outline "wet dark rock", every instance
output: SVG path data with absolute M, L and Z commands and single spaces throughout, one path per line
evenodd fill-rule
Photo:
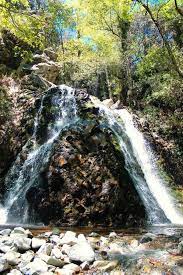
M 40 180 L 39 184 L 30 188 L 26 195 L 30 208 L 36 212 L 41 222 L 46 224 L 61 225 L 93 225 L 97 224 L 134 226 L 142 224 L 146 216 L 144 208 L 129 175 L 124 167 L 125 165 L 123 157 L 116 147 L 115 139 L 111 131 L 104 127 L 99 126 L 99 122 L 98 109 L 94 107 L 85 91 L 76 90 L 76 100 L 78 107 L 78 115 L 80 118 L 76 124 L 62 131 L 55 144 L 49 163 L 43 170 L 40 175 Z M 47 140 L 47 125 L 55 122 L 55 115 L 59 106 L 53 104 L 54 98 L 58 96 L 61 91 L 56 87 L 49 90 L 44 98 L 43 104 L 42 115 L 39 126 L 37 131 L 38 141 L 41 144 Z
M 140 243 L 145 243 L 153 241 L 156 237 L 156 235 L 151 233 L 147 233 L 143 236 L 142 237 L 140 240 Z
M 36 209 L 44 223 L 50 223 L 58 225 L 85 225 L 90 223 L 95 224 L 117 225 L 138 224 L 145 215 L 143 206 L 141 205 L 140 200 L 126 171 L 121 169 L 124 165 L 123 159 L 119 157 L 110 139 L 110 134 L 104 132 L 96 125 L 92 127 L 91 132 L 85 132 L 85 128 L 81 124 L 79 129 L 65 131 L 61 136 L 55 147 L 49 166 L 48 171 L 44 179 L 44 187 L 36 187 L 34 196 L 29 197 L 28 192 L 27 198 L 32 207 Z M 129 220 L 130 213 L 132 218 Z
M 8 170 L 22 148 L 28 140 L 32 135 L 34 127 L 34 120 L 37 110 L 37 106 L 35 102 L 39 101 L 43 94 L 48 88 L 50 84 L 45 81 L 41 76 L 34 74 L 28 74 L 30 75 L 25 75 L 19 80 L 15 80 L 10 77 L 4 77 L 0 82 L 0 103 L 0 153 L 0 194 L 2 195 L 4 192 L 6 187 L 4 185 L 4 178 Z M 25 152 L 23 152 L 22 156 L 26 157 Z
M 178 245 L 178 252 L 181 254 L 183 254 L 183 241 L 181 241 Z

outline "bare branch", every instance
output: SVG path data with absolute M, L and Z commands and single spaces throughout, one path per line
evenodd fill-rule
M 178 8 L 177 0 L 174 0 L 175 6 L 176 11 L 182 16 L 183 16 L 183 8 L 182 10 L 179 6 Z

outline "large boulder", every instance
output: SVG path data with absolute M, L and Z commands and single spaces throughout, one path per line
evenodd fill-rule
M 60 67 L 56 62 L 47 60 L 49 61 L 45 62 L 44 62 L 33 65 L 31 69 L 33 71 L 38 75 L 42 76 L 44 78 L 48 81 L 52 83 L 55 83 L 59 75 L 61 67 L 60 69 Z
M 78 113 L 80 120 L 71 127 L 62 131 L 55 143 L 48 165 L 41 171 L 41 180 L 39 185 L 33 186 L 29 189 L 26 195 L 28 201 L 30 205 L 30 209 L 36 210 L 40 220 L 46 224 L 63 225 L 93 225 L 97 224 L 110 225 L 129 225 L 133 226 L 141 224 L 145 217 L 145 211 L 140 199 L 134 187 L 130 177 L 125 168 L 125 163 L 114 136 L 112 132 L 100 123 L 100 116 L 97 108 L 91 104 L 89 97 L 84 91 L 77 91 L 76 100 L 78 103 Z M 51 102 L 50 98 L 59 90 L 55 88 L 49 91 L 45 99 L 43 109 L 40 127 L 37 132 L 41 137 L 39 142 L 43 143 L 46 132 L 45 122 L 47 123 L 53 119 L 53 108 L 50 110 Z

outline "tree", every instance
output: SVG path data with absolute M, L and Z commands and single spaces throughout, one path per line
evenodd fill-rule
M 183 16 L 183 11 L 178 5 L 177 0 L 174 0 L 175 6 L 176 11 L 182 16 Z
M 160 23 L 158 19 L 158 14 L 161 8 L 161 5 L 158 11 L 157 16 L 154 15 L 152 10 L 149 4 L 148 0 L 145 2 L 142 0 L 136 0 L 145 10 L 149 15 L 157 29 L 163 41 L 165 47 L 169 55 L 169 57 L 175 70 L 179 75 L 179 76 L 183 78 L 183 73 L 180 69 L 176 59 L 175 57 L 169 41 L 169 38 L 166 37 L 165 34 L 163 27 Z
M 129 89 L 130 75 L 126 72 L 129 72 L 129 60 L 128 51 L 129 47 L 128 38 L 128 34 L 132 18 L 130 1 L 118 0 L 109 0 L 95 1 L 97 0 L 83 1 L 77 1 L 81 14 L 80 18 L 83 18 L 81 25 L 81 31 L 84 35 L 89 36 L 96 45 L 96 51 L 98 50 L 100 54 L 105 53 L 106 48 L 110 48 L 110 52 L 108 56 L 108 65 L 110 64 L 110 55 L 113 55 L 114 51 L 118 56 L 118 60 L 115 65 L 118 67 L 118 71 L 115 75 L 120 83 L 121 88 L 120 97 L 124 104 L 126 104 L 127 94 Z M 109 67 L 111 66 L 105 66 L 104 71 L 107 84 L 110 95 L 111 93 L 110 72 Z M 112 41 L 112 45 L 109 45 L 107 40 Z M 100 39 L 105 46 L 101 47 Z M 104 58 L 106 61 L 106 54 L 104 54 Z M 83 13 L 82 11 L 86 11 Z

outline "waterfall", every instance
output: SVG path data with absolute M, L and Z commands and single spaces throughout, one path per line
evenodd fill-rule
M 6 178 L 5 183 L 7 187 L 3 207 L 0 206 L 0 223 L 33 223 L 35 218 L 35 213 L 32 213 L 26 198 L 26 194 L 31 187 L 36 187 L 43 181 L 42 174 L 46 169 L 53 151 L 55 142 L 61 133 L 65 128 L 70 126 L 78 121 L 77 110 L 75 95 L 75 90 L 62 84 L 61 86 L 49 90 L 41 99 L 40 106 L 35 118 L 34 125 L 34 130 L 32 136 L 24 146 L 10 170 Z M 140 131 L 135 126 L 133 122 L 133 117 L 126 109 L 114 110 L 110 109 L 95 98 L 91 96 L 92 101 L 99 110 L 100 121 L 101 125 L 106 127 L 113 131 L 125 160 L 125 166 L 142 201 L 145 207 L 151 224 L 164 224 L 170 222 L 176 224 L 183 224 L 183 219 L 176 209 L 172 198 L 171 198 L 163 181 L 159 175 L 153 154 L 150 147 Z M 49 101 L 51 112 L 46 110 L 46 105 Z M 41 126 L 43 124 L 44 131 L 43 132 Z M 43 119 L 46 113 L 46 120 Z
M 40 173 L 48 163 L 51 152 L 54 146 L 54 142 L 57 138 L 64 127 L 74 122 L 77 118 L 77 112 L 75 98 L 74 93 L 76 92 L 72 88 L 62 85 L 57 88 L 58 92 L 50 99 L 52 100 L 51 104 L 55 107 L 54 116 L 54 120 L 52 124 L 47 126 L 47 140 L 42 144 L 37 143 L 38 133 L 37 133 L 40 122 L 42 111 L 44 107 L 45 96 L 43 96 L 40 107 L 35 119 L 34 126 L 34 130 L 33 134 L 31 138 L 23 148 L 22 152 L 24 152 L 27 156 L 25 160 L 22 165 L 21 159 L 21 155 L 19 155 L 13 166 L 8 174 L 6 178 L 6 186 L 9 186 L 9 190 L 5 195 L 5 204 L 4 210 L 1 210 L 4 216 L 5 212 L 7 217 L 6 219 L 10 223 L 14 222 L 19 223 L 25 223 L 29 222 L 30 218 L 30 213 L 28 205 L 26 198 L 26 194 L 30 187 L 38 185 L 40 180 Z M 5 221 L 5 218 L 1 219 Z
M 137 191 L 143 202 L 149 217 L 149 222 L 153 224 L 163 224 L 169 222 L 176 224 L 183 224 L 183 219 L 175 207 L 173 200 L 170 196 L 165 185 L 158 172 L 154 157 L 150 147 L 147 142 L 144 138 L 142 133 L 136 128 L 133 122 L 133 117 L 126 109 L 114 110 L 110 109 L 99 101 L 92 97 L 91 98 L 94 103 L 99 109 L 101 115 L 110 129 L 114 132 L 120 146 L 122 152 L 125 158 L 125 165 L 133 181 L 135 187 Z

